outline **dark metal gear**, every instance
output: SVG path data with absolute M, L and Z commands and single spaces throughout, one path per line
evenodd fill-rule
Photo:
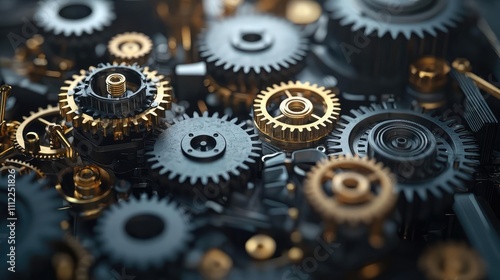
M 246 92 L 252 88 L 258 88 L 288 79 L 300 70 L 308 49 L 308 41 L 293 24 L 277 17 L 266 15 L 255 15 L 239 15 L 215 22 L 208 27 L 201 35 L 199 39 L 199 50 L 201 58 L 207 62 L 208 68 L 216 83 L 222 86 L 232 83 L 237 83 L 241 84 L 237 91 Z
M 0 179 L 2 183 L 0 187 L 1 198 L 0 203 L 2 207 L 2 222 L 0 232 L 3 236 L 12 236 L 8 225 L 15 224 L 15 244 L 10 244 L 15 247 L 16 274 L 23 275 L 29 275 L 30 271 L 30 263 L 33 257 L 40 256 L 45 256 L 49 251 L 50 242 L 60 239 L 63 235 L 60 225 L 65 217 L 64 212 L 58 211 L 57 208 L 63 205 L 56 191 L 52 189 L 46 189 L 46 182 L 42 180 L 36 180 L 34 174 L 22 176 L 16 173 L 9 175 L 3 175 Z M 1 259 L 5 264 L 4 258 L 11 258 L 3 253 Z M 12 190 L 12 182 L 15 181 L 15 191 Z M 12 207 L 12 199 L 15 199 L 15 208 Z M 0 274 L 1 277 L 6 270 L 5 268 Z M 13 218 L 17 218 L 17 220 L 9 220 Z M 6 276 L 1 279 L 9 279 Z
M 37 11 L 35 12 L 34 19 L 38 25 L 47 33 L 58 36 L 73 37 L 78 37 L 86 35 L 92 35 L 94 32 L 101 31 L 106 27 L 110 25 L 115 18 L 114 8 L 112 1 L 90 0 L 47 0 L 40 1 Z
M 150 199 L 144 194 L 140 199 L 132 198 L 127 201 L 120 202 L 111 206 L 98 221 L 95 229 L 96 233 L 96 238 L 104 255 L 114 264 L 120 264 L 130 269 L 143 272 L 153 269 L 159 269 L 167 263 L 175 261 L 186 248 L 192 237 L 190 233 L 192 228 L 187 215 L 179 208 L 169 201 L 155 197 Z
M 226 116 L 220 117 L 216 114 L 209 116 L 207 112 L 200 116 L 196 112 L 192 118 L 185 116 L 184 120 L 178 121 L 174 120 L 174 124 L 159 134 L 156 140 L 150 147 L 151 151 L 146 153 L 152 169 L 158 172 L 160 180 L 173 187 L 172 190 L 189 191 L 196 188 L 203 193 L 210 192 L 209 197 L 218 198 L 225 197 L 231 188 L 242 188 L 247 182 L 260 157 L 261 149 L 261 144 L 252 128 L 245 129 L 245 123 L 237 123 L 237 119 L 230 119 Z
M 348 154 L 372 157 L 382 162 L 396 174 L 398 183 L 397 190 L 401 193 L 399 207 L 402 212 L 409 215 L 417 214 L 419 218 L 424 218 L 443 209 L 452 198 L 453 193 L 457 191 L 465 191 L 467 187 L 466 182 L 471 179 L 477 164 L 478 148 L 471 134 L 461 125 L 457 117 L 446 120 L 434 116 L 430 113 L 423 113 L 421 109 L 414 110 L 401 108 L 395 103 L 384 103 L 380 105 L 374 104 L 369 107 L 363 106 L 356 110 L 352 110 L 350 115 L 343 115 L 327 140 L 327 153 L 331 155 L 344 155 Z

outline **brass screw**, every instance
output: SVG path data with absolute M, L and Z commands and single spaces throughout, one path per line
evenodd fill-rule
M 107 92 L 113 97 L 117 98 L 123 96 L 126 92 L 127 88 L 126 87 L 126 79 L 124 75 L 118 73 L 114 73 L 109 75 L 106 79 Z
M 94 166 L 88 165 L 90 166 L 79 167 L 75 167 L 73 179 L 75 185 L 75 189 L 74 193 L 76 198 L 83 199 L 88 199 L 92 198 L 101 194 L 101 179 L 99 170 Z
M 204 254 L 201 260 L 199 269 L 204 278 L 210 280 L 215 280 L 224 279 L 230 271 L 233 265 L 232 259 L 224 252 L 218 249 L 211 249 Z
M 257 234 L 250 238 L 245 244 L 245 248 L 248 254 L 253 258 L 257 260 L 265 260 L 270 258 L 274 255 L 276 248 L 276 244 L 275 240 L 271 237 L 267 235 L 263 234 Z
M 414 62 L 410 66 L 410 76 L 409 81 L 413 88 L 420 92 L 425 93 L 430 93 L 438 91 L 444 87 L 445 87 L 448 81 L 448 75 L 450 68 L 448 64 L 444 59 L 432 56 L 425 56 L 420 58 Z

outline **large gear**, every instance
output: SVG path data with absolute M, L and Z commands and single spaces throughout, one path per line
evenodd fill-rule
M 254 124 L 261 134 L 270 142 L 286 150 L 303 148 L 318 144 L 332 129 L 338 119 L 340 112 L 340 105 L 339 100 L 332 91 L 316 85 L 310 85 L 309 83 L 295 82 L 291 81 L 287 83 L 282 82 L 280 85 L 275 85 L 264 90 L 257 96 L 254 102 Z
M 66 85 L 62 87 L 59 96 L 59 102 L 62 115 L 76 127 L 94 133 L 102 130 L 104 137 L 112 133 L 115 139 L 120 139 L 127 135 L 133 130 L 138 131 L 142 129 L 150 130 L 159 123 L 161 118 L 165 117 L 165 111 L 171 108 L 172 88 L 162 75 L 158 75 L 156 71 L 151 71 L 147 67 L 143 69 L 136 65 L 114 64 L 100 64 L 97 68 L 92 67 L 87 71 L 82 70 L 79 74 L 73 76 L 73 80 L 65 81 Z M 109 78 L 122 77 L 123 93 L 114 96 L 116 88 L 110 88 Z
M 209 72 L 213 79 L 210 85 L 215 88 L 223 87 L 235 92 L 246 93 L 253 98 L 259 89 L 290 78 L 301 69 L 308 50 L 308 41 L 301 33 L 297 27 L 283 19 L 268 15 L 239 15 L 212 23 L 201 35 L 199 39 L 199 46 L 200 56 L 207 64 Z
M 185 249 L 191 239 L 191 226 L 188 216 L 179 208 L 167 200 L 154 197 L 150 199 L 144 194 L 140 199 L 132 198 L 127 201 L 120 202 L 111 206 L 98 221 L 95 229 L 98 241 L 103 253 L 114 264 L 121 264 L 130 269 L 135 269 L 143 272 L 152 269 L 158 269 L 167 263 L 176 261 Z
M 151 151 L 146 153 L 152 169 L 157 171 L 162 179 L 169 185 L 182 192 L 190 191 L 193 187 L 200 188 L 203 194 L 209 189 L 211 193 L 216 192 L 213 198 L 220 198 L 226 196 L 231 187 L 242 188 L 248 180 L 252 169 L 256 166 L 260 156 L 261 149 L 258 137 L 251 128 L 245 129 L 245 123 L 237 123 L 237 118 L 230 119 L 226 116 L 220 117 L 216 114 L 209 116 L 207 112 L 200 116 L 196 112 L 192 118 L 186 116 L 184 120 L 178 121 L 158 135 L 155 142 L 150 147 Z
M 58 36 L 73 37 L 78 37 L 86 35 L 90 35 L 98 31 L 102 31 L 105 27 L 110 25 L 115 18 L 114 8 L 112 1 L 90 0 L 46 0 L 40 2 L 37 10 L 34 16 L 36 23 L 46 32 Z
M 408 215 L 417 214 L 421 218 L 442 210 L 451 200 L 453 193 L 457 191 L 465 191 L 467 187 L 466 182 L 471 179 L 474 172 L 474 166 L 478 164 L 477 146 L 469 132 L 461 125 L 457 124 L 457 118 L 445 120 L 434 116 L 430 113 L 423 113 L 421 109 L 409 109 L 399 108 L 397 103 L 374 104 L 369 107 L 363 106 L 356 110 L 352 110 L 350 115 L 343 115 L 335 128 L 327 140 L 327 153 L 331 155 L 344 155 L 348 154 L 373 157 L 391 168 L 398 178 L 397 190 L 401 193 L 399 209 Z
M 52 189 L 46 189 L 47 185 L 45 181 L 35 180 L 35 175 L 29 175 L 21 176 L 15 173 L 9 173 L 9 175 L 2 176 L 0 180 L 5 183 L 0 184 L 1 201 L 0 205 L 4 208 L 2 219 L 1 234 L 9 235 L 7 224 L 14 222 L 16 225 L 15 254 L 20 257 L 16 258 L 16 271 L 21 275 L 30 271 L 30 262 L 33 257 L 46 255 L 49 251 L 50 242 L 60 239 L 63 233 L 59 224 L 66 218 L 63 212 L 57 210 L 61 205 L 61 201 L 57 193 Z M 9 181 L 15 182 L 15 216 L 17 220 L 13 221 L 8 221 L 8 217 L 14 217 L 14 216 L 7 216 L 7 208 L 11 209 L 11 194 L 12 183 L 9 187 Z M 2 262 L 3 262 L 7 254 L 2 254 Z M 8 279 L 8 277 L 2 277 L 2 279 Z M 14 180 L 12 176 L 16 176 Z M 3 275 L 3 270 L 0 275 Z

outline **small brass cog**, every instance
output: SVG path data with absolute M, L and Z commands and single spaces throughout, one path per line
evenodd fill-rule
M 152 130 L 156 125 L 160 123 L 160 119 L 165 117 L 165 112 L 171 108 L 172 92 L 172 88 L 167 80 L 165 80 L 163 75 L 158 75 L 157 71 L 152 71 L 147 67 L 141 68 L 136 65 L 129 66 L 123 64 L 113 64 L 101 65 L 97 68 L 91 66 L 88 71 L 81 70 L 79 74 L 73 76 L 73 79 L 65 82 L 65 86 L 61 87 L 61 91 L 59 95 L 59 105 L 61 109 L 60 114 L 66 117 L 66 120 L 72 122 L 75 128 L 81 128 L 85 131 L 89 131 L 95 135 L 101 130 L 104 136 L 112 134 L 115 140 L 122 140 L 124 135 L 129 135 L 131 130 L 138 131 L 142 128 L 148 130 Z M 149 104 L 136 104 L 137 100 L 133 102 L 126 102 L 127 97 L 109 98 L 98 97 L 102 100 L 109 100 L 119 102 L 124 102 L 122 108 L 131 108 L 135 106 L 141 107 L 126 116 L 113 117 L 108 114 L 104 116 L 94 113 L 85 113 L 77 103 L 75 96 L 75 90 L 82 87 L 89 86 L 89 76 L 103 70 L 118 72 L 111 75 L 119 75 L 121 71 L 128 71 L 129 73 L 135 71 L 146 78 L 146 83 L 153 83 L 155 92 L 153 98 Z
M 60 145 L 56 145 L 52 142 L 48 130 L 48 126 L 56 124 L 62 126 L 62 134 L 66 136 L 71 134 L 73 128 L 70 123 L 65 122 L 59 112 L 59 107 L 54 107 L 49 105 L 46 109 L 39 108 L 38 112 L 32 112 L 29 117 L 23 117 L 25 120 L 15 127 L 15 133 L 13 134 L 11 139 L 16 150 L 22 154 L 41 160 L 50 160 L 63 158 L 67 156 L 69 150 L 64 146 Z
M 40 169 L 35 166 L 28 163 L 27 162 L 15 159 L 6 159 L 6 160 L 0 163 L 0 173 L 2 174 L 6 174 L 6 172 L 10 169 L 14 169 L 18 175 L 27 175 L 33 173 L 34 173 L 36 178 L 40 179 L 45 177 L 45 175 Z
M 150 38 L 146 35 L 142 33 L 134 32 L 127 32 L 118 34 L 111 39 L 108 44 L 108 50 L 113 59 L 114 62 L 119 63 L 124 63 L 131 64 L 136 63 L 143 64 L 147 59 L 151 52 L 153 48 L 153 44 Z
M 54 251 L 51 260 L 52 268 L 57 279 L 91 280 L 90 270 L 94 262 L 94 258 L 82 244 L 74 237 L 68 234 L 63 237 L 63 239 L 56 242 L 52 245 Z
M 303 83 L 299 81 L 295 82 L 291 81 L 270 87 L 258 94 L 254 102 L 254 123 L 265 140 L 283 149 L 288 150 L 299 149 L 313 146 L 319 143 L 333 128 L 339 117 L 340 111 L 340 105 L 339 100 L 333 91 L 307 82 Z

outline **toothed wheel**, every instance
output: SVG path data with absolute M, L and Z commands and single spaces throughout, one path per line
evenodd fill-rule
M 36 178 L 40 179 L 45 177 L 45 174 L 37 167 L 26 162 L 20 160 L 14 159 L 6 159 L 6 160 L 0 163 L 0 174 L 5 175 L 7 174 L 10 169 L 14 169 L 18 175 L 19 174 L 25 176 L 29 174 L 35 174 Z
M 230 119 L 226 116 L 220 117 L 216 114 L 209 116 L 207 112 L 200 117 L 196 112 L 192 118 L 186 116 L 184 120 L 177 121 L 167 129 L 160 132 L 155 141 L 149 145 L 150 151 L 146 153 L 152 170 L 159 175 L 160 181 L 172 187 L 173 191 L 189 192 L 196 188 L 210 198 L 217 199 L 224 198 L 229 192 L 231 188 L 242 188 L 247 182 L 252 171 L 257 165 L 261 151 L 260 143 L 257 136 L 252 129 L 244 129 L 245 123 L 238 123 L 236 119 Z
M 327 153 L 331 155 L 344 155 L 349 154 L 373 157 L 389 166 L 398 178 L 397 190 L 401 193 L 399 205 L 400 209 L 410 216 L 416 215 L 423 219 L 434 213 L 439 212 L 451 201 L 453 193 L 467 190 L 467 182 L 472 179 L 472 175 L 478 162 L 478 148 L 472 136 L 463 126 L 456 123 L 456 119 L 444 120 L 433 116 L 429 113 L 422 113 L 421 110 L 401 109 L 394 103 L 385 103 L 380 105 L 376 104 L 369 107 L 363 106 L 356 110 L 351 110 L 350 115 L 343 115 L 327 140 Z
M 104 255 L 114 264 L 122 265 L 130 269 L 144 272 L 160 268 L 167 263 L 176 261 L 185 250 L 192 237 L 191 233 L 192 227 L 189 221 L 189 217 L 179 208 L 168 200 L 155 197 L 150 199 L 144 194 L 140 199 L 132 198 L 127 201 L 122 201 L 111 206 L 98 221 L 96 227 L 96 238 Z

